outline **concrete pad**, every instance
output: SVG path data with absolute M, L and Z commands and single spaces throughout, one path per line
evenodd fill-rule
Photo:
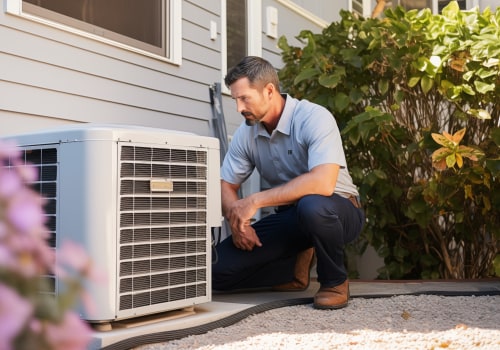
M 227 303 L 215 301 L 197 305 L 182 315 L 178 315 L 184 311 L 182 310 L 168 312 L 146 317 L 140 317 L 126 321 L 126 327 L 123 322 L 115 322 L 110 331 L 94 331 L 91 345 L 88 350 L 101 349 L 108 346 L 131 338 L 138 337 L 149 334 L 172 332 L 199 326 L 226 318 L 248 308 L 250 304 Z M 175 314 L 174 318 L 171 314 Z M 147 322 L 143 321 L 147 318 Z

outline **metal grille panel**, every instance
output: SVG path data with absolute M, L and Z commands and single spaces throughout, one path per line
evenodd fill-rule
M 45 226 L 49 233 L 48 244 L 51 248 L 56 249 L 56 242 L 57 222 L 56 218 L 57 214 L 58 167 L 58 152 L 57 148 L 25 148 L 21 150 L 21 164 L 14 164 L 13 160 L 9 160 L 8 164 L 4 164 L 8 168 L 13 168 L 19 166 L 32 165 L 38 173 L 37 180 L 28 185 L 44 199 L 43 214 L 45 218 Z M 42 283 L 40 287 L 40 292 L 56 295 L 56 278 L 54 274 L 42 276 Z
M 126 310 L 176 301 L 206 296 L 208 283 L 207 278 L 207 250 L 209 237 L 207 231 L 207 150 L 197 149 L 177 149 L 122 145 L 119 154 L 119 265 L 119 310 Z M 154 181 L 165 181 L 170 185 L 168 189 L 158 191 L 151 188 Z

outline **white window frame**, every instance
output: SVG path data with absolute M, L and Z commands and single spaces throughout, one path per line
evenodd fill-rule
M 169 34 L 167 52 L 169 52 L 169 57 L 164 56 L 141 49 L 82 30 L 44 18 L 23 12 L 22 0 L 5 0 L 5 12 L 29 20 L 88 38 L 114 46 L 118 47 L 160 60 L 179 65 L 182 63 L 182 0 L 169 0 L 170 7 L 168 12 L 170 17 L 167 20 L 167 25 L 169 25 Z
M 376 0 L 373 0 L 373 7 L 372 5 L 372 1 L 370 0 L 350 0 L 348 4 L 349 8 L 347 9 L 350 11 L 354 11 L 354 2 L 361 6 L 362 10 L 361 14 L 357 11 L 355 12 L 359 13 L 362 16 L 366 18 L 370 17 L 374 7 L 376 4 Z
M 248 46 L 247 50 L 249 55 L 256 56 L 262 56 L 262 35 L 263 31 L 262 22 L 262 0 L 247 0 L 247 6 L 248 10 L 247 14 L 248 18 L 247 20 Z
M 262 0 L 243 0 L 246 1 L 247 11 L 246 15 L 247 17 L 247 55 L 262 56 Z M 222 61 L 221 68 L 222 77 L 221 75 L 221 93 L 230 94 L 229 90 L 224 83 L 224 78 L 229 67 L 227 67 L 227 27 L 226 23 L 227 13 L 226 0 L 221 0 L 221 43 L 222 41 L 221 50 Z

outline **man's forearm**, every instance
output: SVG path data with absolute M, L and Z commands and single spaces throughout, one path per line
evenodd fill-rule
M 239 199 L 238 192 L 238 187 L 234 185 L 228 183 L 222 180 L 221 185 L 221 194 L 222 212 L 223 216 L 227 218 L 228 212 L 229 207 L 230 209 L 231 204 L 238 200 Z
M 339 166 L 334 164 L 325 164 L 317 167 L 308 173 L 299 176 L 285 184 L 271 189 L 252 194 L 248 198 L 256 208 L 285 205 L 294 203 L 304 196 L 311 194 L 316 194 L 328 196 L 334 193 Z

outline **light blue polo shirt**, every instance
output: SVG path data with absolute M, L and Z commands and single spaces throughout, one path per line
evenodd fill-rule
M 337 164 L 341 167 L 337 181 L 335 192 L 346 197 L 350 195 L 359 195 L 348 171 L 340 133 L 335 120 L 329 111 L 323 107 L 305 100 L 299 100 L 287 95 L 283 95 L 287 99 L 279 123 L 270 136 L 261 123 L 249 127 L 243 122 L 235 132 L 221 168 L 221 178 L 227 182 L 234 184 L 242 184 L 251 174 L 255 167 L 272 188 L 281 185 L 319 165 L 331 163 Z

